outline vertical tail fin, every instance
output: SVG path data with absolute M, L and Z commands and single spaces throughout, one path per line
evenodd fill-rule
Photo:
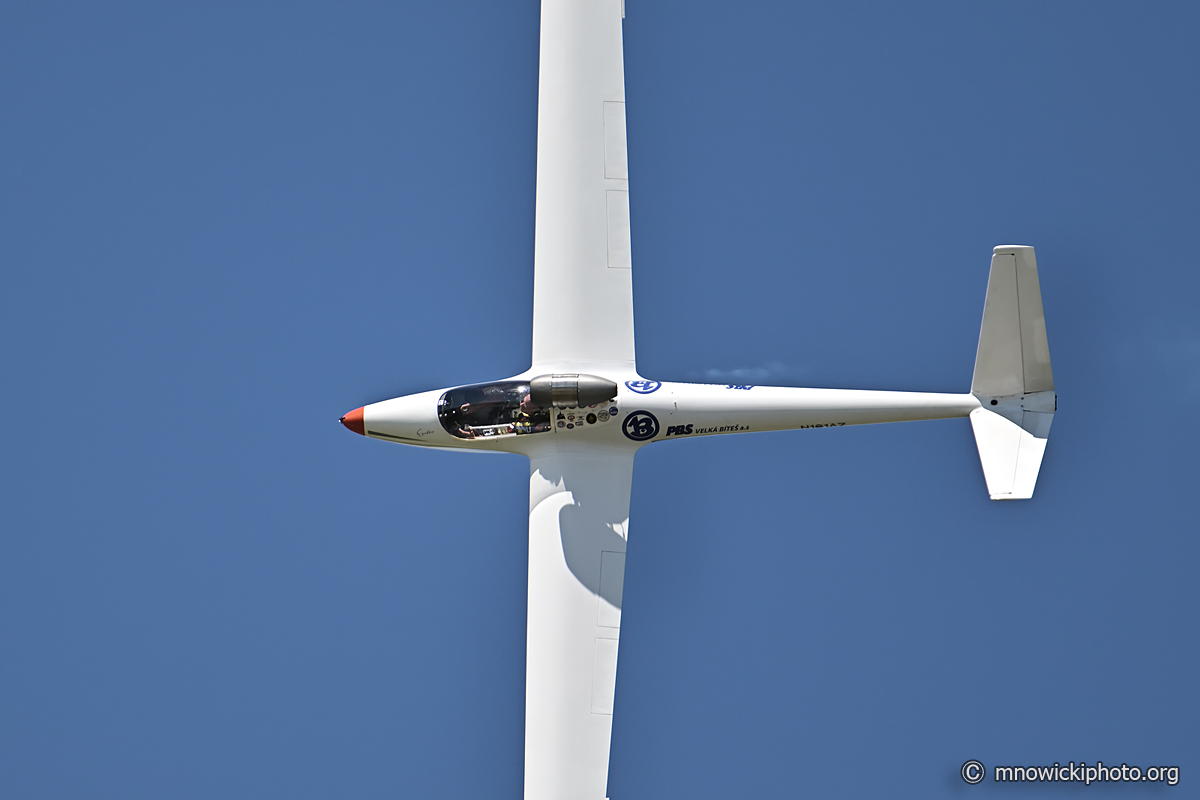
M 982 404 L 970 416 L 988 488 L 992 500 L 1032 498 L 1054 412 L 1057 405 L 1035 257 L 1033 247 L 1003 245 L 994 249 L 971 391 Z

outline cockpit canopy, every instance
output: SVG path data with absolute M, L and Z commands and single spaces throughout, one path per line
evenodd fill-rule
M 469 439 L 550 432 L 552 428 L 551 409 L 559 406 L 563 407 L 601 403 L 617 396 L 617 384 L 593 375 L 542 375 L 529 381 L 507 381 L 458 387 L 443 394 L 438 403 L 438 419 L 447 432 L 459 438 Z
M 551 430 L 551 416 L 549 408 L 537 408 L 532 402 L 529 383 L 520 381 L 504 381 L 493 383 L 464 386 L 449 390 L 441 398 L 438 405 L 439 420 L 446 431 L 457 437 L 466 439 L 547 432 Z

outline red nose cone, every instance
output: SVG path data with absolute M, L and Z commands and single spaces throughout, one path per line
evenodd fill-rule
M 364 409 L 360 407 L 344 415 L 340 420 L 343 425 L 348 429 L 360 435 L 365 435 L 364 413 Z

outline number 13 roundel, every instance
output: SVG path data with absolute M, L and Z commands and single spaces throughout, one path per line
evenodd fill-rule
M 659 423 L 655 416 L 647 411 L 634 411 L 626 416 L 622 428 L 624 435 L 628 438 L 635 441 L 645 441 L 653 438 L 659 433 Z

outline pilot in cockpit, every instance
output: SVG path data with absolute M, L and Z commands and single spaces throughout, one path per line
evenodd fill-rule
M 551 430 L 549 410 L 533 402 L 529 384 L 506 383 L 464 387 L 447 392 L 439 406 L 439 414 L 443 427 L 450 433 L 459 438 L 474 439 L 516 434 L 547 432 Z
M 548 417 L 540 421 L 535 421 L 534 414 L 541 409 L 533 403 L 532 393 L 525 393 L 517 409 L 515 426 L 518 433 L 536 433 L 550 430 L 551 426 Z
M 464 438 L 474 438 L 476 434 L 474 426 L 469 424 L 471 409 L 471 403 L 463 403 L 458 408 L 456 414 L 456 431 L 458 435 Z

